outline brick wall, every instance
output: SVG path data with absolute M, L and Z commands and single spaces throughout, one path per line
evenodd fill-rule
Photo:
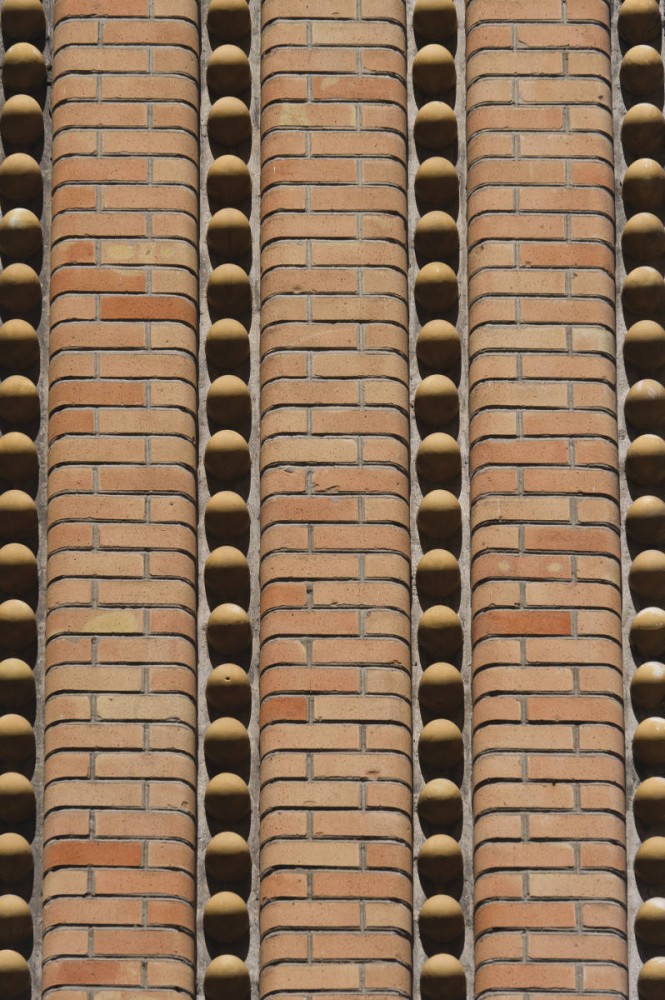
M 510 0 L 93 0 L 2 0 L 0 18 L 5 53 L 0 131 L 5 157 L 24 144 L 28 159 L 0 164 L 0 487 L 0 1000 L 25 1000 L 26 986 L 59 1000 L 314 998 L 425 996 L 425 1000 L 660 997 L 663 979 L 663 665 L 640 661 L 663 653 L 662 599 L 662 385 L 657 376 L 665 333 L 659 324 L 626 332 L 624 525 L 620 526 L 615 383 L 615 224 L 616 173 L 628 168 L 618 218 L 665 204 L 665 172 L 632 159 L 663 154 L 661 16 L 656 0 L 544 0 L 530 6 Z M 646 255 L 623 289 L 626 327 L 636 306 L 650 322 L 663 319 L 662 224 L 656 215 L 627 224 L 623 247 Z M 39 199 L 38 155 L 44 180 L 44 263 L 11 250 L 35 222 L 8 212 L 26 192 Z M 5 51 L 15 42 L 35 40 L 53 55 L 51 124 L 28 95 L 41 55 Z M 626 856 L 622 661 L 635 659 L 628 785 L 636 807 Z M 39 296 L 50 289 L 50 344 L 38 370 Z M 630 876 L 631 974 L 626 976 L 626 866 L 639 846 L 635 880 Z M 453 881 L 439 874 L 443 856 L 464 865 Z M 23 312 L 38 332 L 5 325 Z

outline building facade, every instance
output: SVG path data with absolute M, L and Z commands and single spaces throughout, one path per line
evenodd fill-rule
M 429 1000 L 664 1000 L 665 976 L 665 145 L 662 4 L 651 0 L 1 0 L 0 143 L 0 1000 L 393 1000 L 414 996 Z

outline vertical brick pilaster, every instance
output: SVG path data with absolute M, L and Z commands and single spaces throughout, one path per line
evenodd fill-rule
M 142 992 L 160 1000 L 193 994 L 195 638 L 195 462 L 198 164 L 198 6 L 194 0 L 134 0 L 91 4 L 78 0 L 56 0 L 54 23 L 52 297 L 51 325 L 45 832 L 44 995 L 69 1000 L 101 995 L 111 1000 Z
M 322 993 L 404 996 L 410 994 L 411 914 L 411 763 L 409 647 L 408 425 L 405 218 L 405 6 L 402 0 L 267 0 L 262 6 L 262 430 L 261 757 L 262 995 L 284 996 Z
M 625 995 L 626 991 L 624 801 L 614 338 L 613 161 L 609 76 L 609 5 L 601 0 L 582 5 L 550 0 L 532 6 L 474 0 L 467 4 L 472 550 L 474 669 L 474 744 L 477 996 Z

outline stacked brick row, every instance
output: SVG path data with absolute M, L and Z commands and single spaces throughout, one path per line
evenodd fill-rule
M 610 84 L 611 4 L 603 0 L 582 3 L 469 0 L 466 6 L 467 62 L 470 472 L 472 548 L 473 724 L 476 998 L 626 995 L 624 792 L 619 508 L 614 339 L 614 158 Z
M 250 343 L 254 315 L 252 289 L 254 262 L 252 228 L 253 193 L 250 172 L 252 155 L 259 156 L 253 140 L 250 108 L 257 88 L 252 89 L 252 7 L 244 0 L 211 0 L 207 10 L 207 36 L 204 40 L 205 89 L 201 113 L 207 120 L 207 143 L 203 146 L 201 227 L 206 241 L 201 263 L 208 301 L 202 315 L 210 321 L 202 335 L 201 382 L 201 429 L 205 475 L 202 483 L 204 528 L 202 597 L 205 603 L 208 662 L 201 694 L 203 753 L 207 777 L 201 819 L 205 824 L 203 933 L 210 960 L 202 971 L 206 998 L 240 1000 L 250 994 L 250 974 L 246 960 L 250 945 L 250 914 L 248 905 L 255 883 L 250 841 L 256 838 L 249 784 L 252 771 L 252 686 L 249 678 L 256 668 L 253 658 L 253 593 L 249 576 L 257 525 L 251 524 L 248 503 L 255 507 L 256 475 L 252 475 L 252 453 L 257 429 L 249 386 L 253 371 Z
M 418 773 L 415 784 L 419 829 L 416 834 L 417 883 L 414 904 L 420 933 L 413 960 L 424 997 L 465 997 L 467 986 L 462 955 L 465 943 L 465 918 L 460 902 L 464 887 L 462 834 L 469 829 L 463 817 L 464 751 L 462 729 L 466 710 L 461 666 L 464 660 L 464 637 L 459 613 L 462 590 L 459 560 L 462 536 L 460 493 L 462 486 L 459 428 L 460 336 L 456 327 L 460 317 L 458 278 L 460 247 L 457 219 L 460 205 L 459 152 L 457 106 L 460 98 L 455 61 L 458 37 L 457 5 L 451 0 L 418 0 L 413 10 L 412 30 L 416 49 L 411 62 L 414 125 L 413 203 L 414 215 L 413 243 L 415 355 L 412 372 L 415 470 L 413 481 L 416 528 L 412 541 L 415 572 L 414 631 L 420 662 L 414 669 L 414 703 L 419 704 L 420 718 L 416 723 Z
M 34 892 L 35 790 L 32 783 L 36 752 L 34 725 L 37 715 L 33 670 L 39 655 L 37 611 L 39 600 L 38 547 L 40 540 L 36 501 L 44 486 L 35 440 L 41 431 L 39 391 L 43 292 L 41 281 L 43 242 L 40 218 L 44 193 L 40 163 L 44 149 L 44 107 L 46 96 L 46 65 L 43 52 L 46 38 L 46 18 L 41 3 L 4 0 L 0 12 L 4 56 L 2 63 L 3 104 L 0 113 L 0 133 L 4 154 L 0 170 L 0 199 L 3 215 L 0 224 L 0 313 L 3 320 L 0 333 L 0 526 L 0 998 L 10 1000 L 30 994 L 32 977 L 33 917 L 29 901 Z
M 408 397 L 406 234 L 406 6 L 401 0 L 264 0 L 262 5 L 261 394 L 261 861 L 261 995 L 274 999 L 361 995 L 380 998 L 411 997 L 412 852 Z
M 624 275 L 622 294 L 624 329 L 623 413 L 626 442 L 624 500 L 628 585 L 625 589 L 626 648 L 630 661 L 627 671 L 629 784 L 634 792 L 632 814 L 628 818 L 629 842 L 632 864 L 630 909 L 631 932 L 631 975 L 643 1000 L 657 1000 L 665 989 L 665 729 L 665 629 L 665 556 L 662 550 L 665 509 L 662 491 L 665 465 L 663 365 L 665 361 L 665 291 L 662 274 L 665 233 L 662 220 L 665 209 L 665 119 L 662 112 L 663 99 L 662 18 L 657 0 L 625 0 L 618 14 L 618 34 L 621 51 L 620 86 L 625 109 L 621 123 L 621 146 L 625 169 L 622 188 L 623 204 L 617 208 L 624 221 L 621 233 Z
M 43 994 L 61 1000 L 149 995 L 154 1000 L 195 996 L 195 901 L 197 750 L 196 677 L 197 655 L 197 418 L 199 147 L 199 4 L 193 0 L 58 0 L 53 9 L 53 142 L 49 390 L 48 573 L 45 662 Z

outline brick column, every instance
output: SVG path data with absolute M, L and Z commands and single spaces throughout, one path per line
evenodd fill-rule
M 626 992 L 624 852 L 624 797 L 614 341 L 613 159 L 609 77 L 609 4 L 600 0 L 580 4 L 548 0 L 532 5 L 473 0 L 467 6 L 468 57 L 471 480 L 473 549 L 474 741 L 477 996 L 622 995 Z
M 50 440 L 45 797 L 44 995 L 73 1000 L 94 996 L 117 1000 L 144 992 L 153 1000 L 193 994 L 193 882 L 195 594 L 195 335 L 197 319 L 198 91 L 198 6 L 195 0 L 56 0 L 54 25 L 52 290 L 50 386 Z
M 405 6 L 402 0 L 267 0 L 263 3 L 262 176 L 262 560 L 261 753 L 262 996 L 311 995 L 324 991 L 382 996 L 410 995 L 411 875 L 411 766 L 409 644 L 409 576 L 405 234 Z

